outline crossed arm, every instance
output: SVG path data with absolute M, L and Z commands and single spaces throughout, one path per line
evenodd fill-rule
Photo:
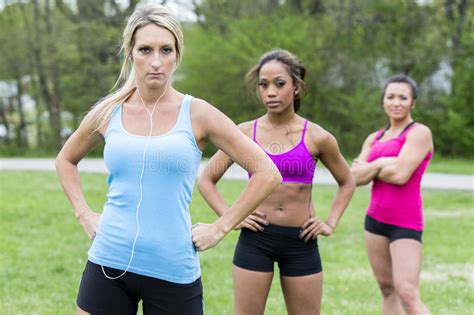
M 429 152 L 433 151 L 433 145 L 431 132 L 429 128 L 420 124 L 407 135 L 406 140 L 398 156 L 396 157 L 382 157 L 370 162 L 367 161 L 371 145 L 376 135 L 375 133 L 371 134 L 365 141 L 360 154 L 352 163 L 351 171 L 355 178 L 357 186 L 367 184 L 376 178 L 385 182 L 400 185 L 405 184 L 411 177 L 413 173 L 418 167 Z

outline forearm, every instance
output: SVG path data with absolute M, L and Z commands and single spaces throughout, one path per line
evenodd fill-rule
M 378 174 L 380 170 L 380 166 L 379 166 L 375 163 L 371 162 L 373 163 L 367 163 L 351 167 L 351 172 L 353 175 L 357 186 L 364 185 L 368 184 L 370 182 L 377 177 Z
M 79 172 L 78 174 L 77 166 L 66 160 L 57 159 L 55 164 L 58 176 L 61 184 L 70 202 L 74 209 L 75 216 L 78 218 L 86 212 L 90 211 L 90 208 L 87 203 L 85 199 L 81 188 L 80 181 Z
M 385 182 L 398 185 L 402 185 L 406 183 L 408 181 L 409 177 L 403 168 L 399 166 L 398 166 L 396 162 L 395 164 L 387 165 L 381 168 L 380 172 L 377 175 L 377 179 L 379 179 Z
M 269 194 L 273 192 L 276 187 L 281 183 L 281 176 L 275 167 L 275 172 L 269 174 L 268 172 L 262 173 L 254 173 L 249 181 L 247 186 L 239 197 L 232 206 L 226 211 L 223 214 L 216 222 L 226 234 L 241 222 L 256 209 L 261 202 L 266 199 Z
M 338 223 L 349 203 L 355 190 L 356 184 L 355 186 L 355 181 L 351 180 L 346 183 L 338 187 L 337 191 L 332 204 L 331 209 L 325 222 L 334 229 Z
M 215 183 L 210 180 L 204 178 L 199 180 L 198 184 L 198 188 L 201 194 L 206 201 L 213 210 L 218 216 L 222 216 L 229 208 L 226 203 L 222 195 L 218 190 Z

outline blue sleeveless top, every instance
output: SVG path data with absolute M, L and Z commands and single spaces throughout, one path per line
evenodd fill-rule
M 202 154 L 197 145 L 191 126 L 190 112 L 191 96 L 186 95 L 182 101 L 177 121 L 174 127 L 167 133 L 150 138 L 145 158 L 145 166 L 142 181 L 142 200 L 138 210 L 139 232 L 135 247 L 133 259 L 127 271 L 180 284 L 191 283 L 200 277 L 199 260 L 192 241 L 189 208 L 196 176 Z M 95 239 L 88 253 L 88 257 L 91 262 L 108 267 L 125 270 L 132 254 L 132 246 L 137 230 L 136 216 L 137 206 L 140 200 L 140 177 L 142 170 L 142 162 L 147 136 L 134 135 L 127 132 L 122 123 L 122 106 L 118 105 L 112 115 L 105 136 L 104 159 L 109 172 L 107 201 L 105 204 Z

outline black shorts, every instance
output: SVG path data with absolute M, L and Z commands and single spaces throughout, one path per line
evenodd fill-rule
M 143 300 L 143 314 L 166 314 L 170 315 L 179 314 L 193 315 L 198 314 L 203 314 L 203 293 L 201 279 L 189 284 L 178 284 L 129 272 L 127 272 L 120 278 L 113 280 L 106 278 L 103 273 L 101 266 L 88 261 L 84 270 L 77 298 L 77 304 L 81 309 L 94 315 L 99 314 L 137 314 L 139 300 Z M 124 271 L 106 267 L 103 268 L 108 276 L 113 277 L 120 275 Z
M 244 269 L 262 272 L 273 272 L 274 268 L 274 263 L 277 262 L 282 276 L 303 276 L 318 273 L 322 271 L 321 259 L 319 254 L 317 240 L 310 240 L 306 242 L 298 237 L 302 230 L 300 227 L 287 227 L 270 224 L 264 227 L 264 231 L 258 232 L 254 232 L 248 229 L 242 229 L 239 238 L 236 248 L 233 261 L 234 265 Z
M 400 239 L 412 239 L 422 242 L 422 231 L 419 231 L 412 229 L 400 227 L 394 225 L 383 223 L 373 218 L 366 214 L 365 223 L 365 230 L 371 233 L 384 236 L 388 238 L 390 242 Z

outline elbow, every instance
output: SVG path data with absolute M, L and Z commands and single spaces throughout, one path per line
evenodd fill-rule
M 214 186 L 216 186 L 217 183 L 218 182 L 211 179 L 203 173 L 198 179 L 197 184 L 198 189 L 201 194 L 204 195 L 209 189 L 209 187 Z
M 396 185 L 403 185 L 407 183 L 411 177 L 407 174 L 400 172 L 397 173 L 391 174 L 391 176 L 387 176 L 384 178 L 382 178 L 380 179 L 388 183 Z
M 349 174 L 342 182 L 338 183 L 339 187 L 353 192 L 358 184 L 355 177 L 352 173 L 349 173 Z
M 57 172 L 59 172 L 62 164 L 64 162 L 60 155 L 60 153 L 56 158 L 54 163 L 56 171 Z
M 270 181 L 274 190 L 276 188 L 282 183 L 283 179 L 283 178 L 278 168 L 272 163 L 271 165 L 272 165 L 270 177 L 269 181 Z
M 346 186 L 348 190 L 354 191 L 357 185 L 355 177 L 354 177 L 351 172 L 350 175 L 347 181 L 344 186 Z
M 399 185 L 404 185 L 408 182 L 410 178 L 409 176 L 401 175 L 400 176 L 396 176 L 391 182 L 394 184 Z
M 198 179 L 197 185 L 198 189 L 201 194 L 204 194 L 206 190 L 206 188 L 209 182 L 205 177 L 206 176 L 200 176 Z
M 252 179 L 258 180 L 269 189 L 272 191 L 278 187 L 282 182 L 283 178 L 279 171 L 276 167 L 272 167 L 268 172 L 260 172 L 262 173 L 252 175 Z
M 272 183 L 275 189 L 276 188 L 282 183 L 283 178 L 280 172 L 276 168 L 276 172 L 274 172 L 272 180 Z

